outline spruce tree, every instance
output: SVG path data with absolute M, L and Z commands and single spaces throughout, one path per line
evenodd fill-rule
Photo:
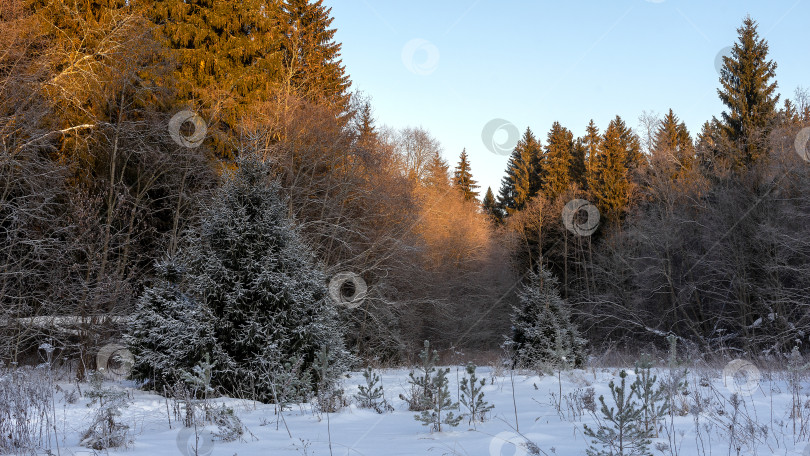
M 213 387 L 227 393 L 253 397 L 264 402 L 274 401 L 284 382 L 285 398 L 303 398 L 321 385 L 328 385 L 347 369 L 351 358 L 345 349 L 336 310 L 330 302 L 324 276 L 315 264 L 292 222 L 287 217 L 287 207 L 276 182 L 269 180 L 269 166 L 252 158 L 240 158 L 236 169 L 216 192 L 213 204 L 204 213 L 200 227 L 187 235 L 181 265 L 177 270 L 183 271 L 182 288 L 166 285 L 147 291 L 142 299 L 145 318 L 129 336 L 137 352 L 152 353 L 155 361 L 142 361 L 144 375 L 172 378 L 175 372 L 168 362 L 176 359 L 179 368 L 199 361 L 201 352 L 210 351 L 211 359 L 217 366 L 210 381 Z M 317 354 L 325 347 L 329 347 L 328 372 L 318 372 L 316 368 Z M 193 317 L 192 334 L 187 334 L 174 320 Z M 198 315 L 181 306 L 185 297 L 200 307 Z M 295 384 L 291 389 L 288 380 L 294 380 Z
M 482 208 L 483 212 L 489 216 L 491 220 L 498 222 L 502 221 L 502 215 L 498 207 L 493 193 L 490 186 L 488 187 L 482 202 Z
M 523 209 L 528 201 L 540 192 L 542 172 L 541 168 L 542 148 L 530 128 L 527 128 L 511 155 L 507 167 L 506 174 L 502 180 L 498 198 L 498 205 L 505 216 L 511 215 L 515 212 Z
M 540 265 L 539 272 L 530 271 L 527 277 L 527 281 L 518 292 L 519 304 L 513 308 L 512 320 L 512 332 L 505 345 L 512 351 L 514 365 L 535 369 L 580 367 L 584 361 L 584 341 L 572 320 L 570 306 L 560 295 L 557 278 L 548 270 Z
M 460 155 L 459 162 L 454 171 L 454 176 L 453 181 L 454 187 L 460 191 L 467 202 L 475 199 L 478 197 L 478 192 L 474 190 L 480 187 L 472 177 L 466 149 L 464 149 Z
M 574 143 L 572 154 L 570 173 L 572 181 L 581 189 L 587 189 L 587 163 L 586 159 L 587 155 L 587 147 L 583 138 L 577 138 Z
M 586 134 L 582 138 L 582 144 L 584 148 L 585 155 L 586 181 L 590 186 L 590 181 L 594 173 L 593 167 L 596 163 L 596 160 L 601 142 L 601 136 L 598 128 L 592 118 L 586 128 Z
M 268 99 L 282 76 L 281 46 L 282 34 L 277 23 L 282 12 L 278 3 L 265 0 L 149 0 L 144 3 L 147 17 L 155 24 L 178 66 L 172 79 L 179 104 L 201 108 L 201 115 L 208 123 L 208 133 L 213 139 L 213 146 L 220 157 L 231 159 L 235 157 L 235 148 L 230 137 L 251 105 Z
M 776 108 L 779 98 L 776 81 L 771 81 L 775 76 L 776 63 L 768 58 L 768 43 L 757 33 L 757 23 L 748 15 L 738 30 L 738 41 L 734 44 L 730 56 L 724 56 L 720 79 L 719 97 L 729 110 L 722 112 L 723 131 L 732 142 L 737 144 L 740 150 L 738 156 L 733 157 L 733 162 L 736 168 L 748 166 L 759 158 L 765 150 L 764 142 L 776 114 Z
M 618 224 L 629 206 L 633 187 L 631 176 L 632 170 L 639 168 L 644 160 L 641 154 L 638 139 L 618 115 L 609 125 L 601 140 L 596 156 L 591 158 L 589 181 L 589 189 L 592 196 L 605 217 Z
M 215 335 L 217 342 L 218 370 L 213 381 L 228 391 L 255 391 L 258 400 L 269 401 L 273 398 L 273 373 L 279 374 L 285 364 L 297 366 L 302 377 L 309 377 L 313 388 L 326 383 L 347 369 L 349 358 L 343 343 L 343 330 L 338 321 L 337 312 L 329 300 L 325 276 L 315 265 L 307 248 L 287 215 L 287 207 L 277 182 L 269 180 L 269 166 L 252 158 L 239 160 L 239 166 L 218 191 L 212 207 L 206 211 L 198 234 L 192 237 L 189 255 L 195 292 L 205 303 L 216 319 Z M 315 371 L 316 354 L 325 346 L 329 347 L 329 378 L 325 379 Z
M 441 189 L 446 189 L 450 187 L 451 183 L 449 172 L 449 165 L 441 156 L 438 152 L 434 152 L 428 161 L 425 167 L 425 177 L 423 181 L 426 186 Z
M 298 93 L 313 101 L 325 103 L 344 112 L 348 106 L 349 98 L 348 90 L 351 83 L 340 58 L 341 44 L 334 41 L 336 29 L 330 28 L 332 23 L 331 8 L 324 5 L 322 0 L 283 0 L 281 10 L 281 22 L 284 29 L 284 37 L 282 45 L 283 62 L 286 74 L 291 75 L 290 83 Z
M 156 282 L 145 290 L 139 300 L 128 330 L 124 337 L 135 361 L 131 374 L 134 379 L 144 381 L 144 388 L 160 391 L 165 387 L 170 387 L 183 378 L 185 372 L 189 372 L 210 353 L 216 349 L 216 341 L 213 336 L 215 323 L 207 307 L 200 301 L 186 291 L 184 281 L 187 275 L 184 265 L 177 259 L 167 259 L 156 263 Z
M 558 122 L 554 122 L 551 129 L 548 134 L 547 143 L 545 147 L 545 154 L 543 158 L 543 190 L 546 197 L 552 200 L 567 190 L 572 181 L 572 166 L 574 159 L 574 144 L 573 135 L 570 130 L 564 127 Z
M 695 156 L 695 151 L 692 139 L 684 123 L 680 122 L 678 118 L 670 108 L 668 113 L 661 121 L 655 133 L 653 151 L 653 153 L 662 154 L 666 157 L 666 160 L 677 173 L 682 170 L 687 170 L 692 168 Z

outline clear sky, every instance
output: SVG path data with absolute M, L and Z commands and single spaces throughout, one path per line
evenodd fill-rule
M 325 0 L 332 9 L 337 40 L 343 44 L 342 56 L 354 88 L 371 97 L 377 123 L 394 127 L 423 126 L 443 144 L 443 154 L 454 166 L 463 147 L 468 151 L 474 176 L 482 185 L 482 192 L 490 185 L 496 194 L 509 157 L 489 152 L 482 139 L 482 130 L 490 120 L 500 118 L 512 123 L 522 133 L 528 125 L 543 142 L 554 120 L 581 136 L 591 117 L 602 131 L 616 114 L 622 116 L 628 125 L 637 129 L 639 115 L 645 110 L 661 114 L 672 108 L 695 136 L 703 122 L 721 114 L 723 107 L 716 95 L 718 74 L 715 64 L 716 55 L 736 41 L 736 30 L 748 13 L 759 23 L 759 34 L 769 42 L 771 58 L 778 63 L 776 74 L 781 96 L 792 98 L 798 85 L 810 89 L 810 0 L 766 1 L 605 0 L 597 1 L 398 0 Z M 496 132 L 495 143 L 509 141 L 505 129 Z

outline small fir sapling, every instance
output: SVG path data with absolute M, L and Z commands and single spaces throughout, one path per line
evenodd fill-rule
M 626 382 L 627 373 L 623 369 L 619 375 L 622 382 L 617 386 L 612 379 L 609 386 L 615 407 L 608 407 L 603 396 L 599 397 L 601 416 L 595 415 L 598 425 L 596 432 L 585 423 L 584 428 L 584 434 L 592 440 L 586 450 L 587 456 L 646 456 L 650 454 L 648 448 L 650 441 L 649 433 L 644 429 L 643 416 L 643 409 L 635 400 L 639 395 L 638 387 L 635 383 L 627 387 Z
M 384 392 L 380 376 L 369 367 L 362 373 L 367 384 L 358 386 L 358 392 L 354 396 L 357 401 L 358 406 L 362 408 L 369 408 L 373 409 L 378 413 L 384 413 L 388 411 L 393 411 L 393 407 L 385 400 Z
M 431 431 L 442 432 L 442 423 L 454 427 L 458 425 L 463 417 L 463 415 L 454 415 L 453 410 L 458 410 L 459 404 L 451 400 L 451 394 L 449 390 L 449 380 L 447 374 L 450 372 L 450 368 L 439 368 L 431 380 L 429 387 L 431 391 L 430 395 L 431 399 L 427 409 L 422 411 L 419 415 L 415 415 L 415 419 L 420 422 L 425 426 L 431 426 Z
M 466 367 L 467 376 L 463 377 L 460 387 L 461 394 L 460 399 L 461 404 L 465 406 L 469 413 L 469 424 L 475 425 L 476 422 L 484 422 L 486 418 L 486 414 L 491 411 L 494 407 L 485 400 L 483 390 L 486 385 L 486 378 L 478 379 L 475 372 L 476 367 L 474 363 L 469 363 Z

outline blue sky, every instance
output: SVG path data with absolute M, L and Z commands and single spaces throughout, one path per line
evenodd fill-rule
M 671 107 L 695 136 L 703 123 L 724 110 L 716 95 L 718 74 L 714 64 L 717 54 L 736 40 L 736 30 L 748 13 L 759 23 L 759 32 L 770 44 L 770 56 L 779 64 L 776 73 L 781 95 L 791 98 L 797 86 L 810 87 L 810 0 L 768 1 L 711 1 L 655 0 L 581 1 L 411 0 L 405 1 L 325 0 L 332 9 L 337 40 L 343 44 L 342 57 L 356 89 L 370 96 L 378 123 L 394 127 L 423 126 L 443 144 L 443 154 L 454 166 L 462 149 L 467 148 L 474 176 L 484 187 L 491 186 L 496 194 L 509 157 L 489 152 L 480 136 L 486 123 L 498 117 L 514 124 L 521 133 L 529 126 L 544 143 L 552 123 L 557 120 L 580 136 L 591 117 L 602 131 L 616 114 L 622 116 L 630 127 L 638 128 L 638 116 L 645 110 L 663 114 Z M 500 131 L 494 140 L 504 142 L 507 133 Z

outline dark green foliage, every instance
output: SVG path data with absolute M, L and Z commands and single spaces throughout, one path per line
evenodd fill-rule
M 429 341 L 425 340 L 423 350 L 419 353 L 420 364 L 417 368 L 420 372 L 413 371 L 409 373 L 409 383 L 411 387 L 410 397 L 399 396 L 409 403 L 409 410 L 414 411 L 424 411 L 431 407 L 434 400 L 433 395 L 433 389 L 434 377 L 436 373 L 436 363 L 438 359 L 438 354 L 435 350 L 431 353 Z
M 322 0 L 283 0 L 281 8 L 280 22 L 283 28 L 282 51 L 284 70 L 289 84 L 300 94 L 311 101 L 322 102 L 329 106 L 337 108 L 338 112 L 346 111 L 350 97 L 348 91 L 351 83 L 340 58 L 341 44 L 334 41 L 336 29 L 330 28 L 332 23 L 331 8 L 324 5 Z
M 348 367 L 349 356 L 344 347 L 336 312 L 328 297 L 325 278 L 314 264 L 292 223 L 288 220 L 286 203 L 279 193 L 278 185 L 269 179 L 267 165 L 254 159 L 239 159 L 238 167 L 218 191 L 199 228 L 188 235 L 181 270 L 184 275 L 183 292 L 171 287 L 147 291 L 144 298 L 154 323 L 146 323 L 129 336 L 134 349 L 154 353 L 153 357 L 142 361 L 141 372 L 169 379 L 177 374 L 164 361 L 192 347 L 196 356 L 213 341 L 210 354 L 217 367 L 211 381 L 212 386 L 227 393 L 272 402 L 281 390 L 286 397 L 304 398 L 311 390 L 332 386 L 332 382 Z M 199 307 L 205 329 L 205 337 L 190 344 L 185 335 L 168 332 L 161 324 L 161 319 L 173 324 L 186 309 L 179 308 L 186 293 Z M 316 370 L 316 355 L 325 347 L 329 347 L 327 367 Z M 142 340 L 153 340 L 152 345 L 141 349 Z M 194 362 L 192 358 L 179 361 L 182 367 Z
M 371 408 L 379 413 L 383 413 L 393 411 L 393 407 L 388 403 L 384 396 L 384 392 L 380 376 L 369 367 L 363 372 L 363 376 L 366 381 L 366 385 L 358 385 L 358 393 L 354 395 L 359 407 L 364 408 Z
M 549 270 L 541 267 L 538 273 L 532 271 L 527 275 L 527 280 L 518 293 L 519 304 L 513 308 L 512 321 L 512 333 L 506 344 L 513 354 L 513 361 L 516 366 L 538 369 L 580 367 L 584 361 L 584 348 L 585 340 L 580 337 L 578 330 L 572 321 L 570 308 L 567 302 L 560 297 L 557 280 Z
M 281 15 L 279 3 L 259 0 L 154 0 L 147 3 L 146 15 L 158 28 L 164 41 L 178 65 L 171 82 L 176 86 L 178 104 L 203 107 L 203 116 L 209 123 L 208 131 L 218 155 L 233 159 L 235 147 L 229 138 L 235 131 L 251 104 L 269 99 L 275 82 L 280 80 L 282 73 L 281 47 L 282 37 L 278 22 Z
M 494 196 L 492 191 L 489 186 L 482 201 L 482 208 L 483 212 L 489 216 L 491 220 L 498 222 L 502 221 L 502 214 L 498 207 Z
M 454 415 L 453 410 L 458 410 L 460 404 L 452 401 L 449 389 L 449 379 L 446 377 L 450 370 L 449 368 L 439 368 L 427 386 L 430 392 L 426 397 L 430 399 L 425 401 L 425 406 L 419 415 L 415 415 L 415 419 L 421 422 L 425 426 L 430 426 L 431 431 L 442 432 L 442 423 L 454 427 L 458 425 L 463 418 L 463 415 Z
M 453 183 L 454 187 L 460 191 L 467 202 L 475 199 L 479 196 L 476 190 L 479 186 L 476 181 L 472 178 L 468 157 L 466 153 L 466 149 L 464 149 L 460 155 L 459 162 L 454 171 Z
M 506 175 L 502 180 L 498 198 L 498 206 L 506 217 L 524 208 L 528 201 L 540 191 L 542 179 L 541 164 L 542 150 L 541 145 L 535 137 L 532 130 L 528 127 L 512 153 L 507 166 Z
M 651 455 L 648 448 L 650 441 L 649 433 L 644 429 L 643 416 L 643 409 L 636 400 L 640 394 L 635 383 L 628 388 L 626 384 L 627 371 L 622 370 L 619 375 L 622 382 L 617 386 L 612 379 L 609 385 L 615 407 L 608 407 L 603 396 L 599 396 L 601 418 L 597 416 L 598 426 L 596 432 L 585 423 L 584 428 L 584 434 L 592 440 L 586 452 L 587 456 L 644 456 Z
M 629 206 L 634 189 L 634 185 L 631 179 L 633 171 L 641 166 L 643 162 L 638 139 L 619 116 L 610 122 L 603 136 L 595 156 L 590 159 L 589 189 L 592 196 L 603 215 L 615 224 L 619 223 L 627 210 Z
M 741 27 L 737 29 L 739 39 L 732 48 L 731 56 L 724 56 L 718 93 L 721 100 L 728 109 L 722 113 L 724 134 L 740 148 L 732 159 L 736 168 L 748 166 L 759 158 L 764 152 L 766 138 L 776 114 L 776 106 L 779 99 L 775 77 L 776 63 L 768 58 L 768 43 L 757 33 L 757 24 L 750 16 L 745 18 Z
M 572 174 L 572 167 L 574 163 L 574 141 L 572 132 L 566 128 L 561 126 L 559 122 L 554 122 L 551 129 L 548 134 L 547 141 L 543 158 L 543 181 L 542 185 L 545 196 L 550 199 L 554 199 L 567 190 L 573 179 Z
M 176 258 L 169 258 L 156 264 L 156 283 L 145 290 L 139 301 L 129 329 L 124 337 L 135 360 L 131 374 L 133 378 L 144 381 L 146 388 L 161 391 L 166 387 L 170 387 L 183 378 L 185 372 L 190 372 L 207 354 L 214 350 L 216 341 L 213 335 L 215 322 L 208 308 L 186 291 L 182 283 L 186 274 L 185 266 Z
M 466 375 L 462 380 L 460 387 L 461 394 L 460 403 L 465 406 L 469 414 L 469 418 L 468 422 L 473 425 L 477 422 L 484 422 L 486 419 L 486 414 L 490 412 L 494 407 L 485 400 L 483 389 L 486 384 L 486 378 L 478 379 L 475 374 L 476 366 L 472 363 L 468 363 L 466 367 Z
M 667 392 L 663 384 L 657 384 L 657 376 L 652 373 L 652 362 L 649 355 L 642 355 L 641 359 L 635 363 L 635 371 L 636 379 L 634 382 L 642 411 L 641 421 L 643 430 L 651 437 L 657 435 L 657 423 L 669 413 L 670 405 L 669 399 L 666 394 Z

